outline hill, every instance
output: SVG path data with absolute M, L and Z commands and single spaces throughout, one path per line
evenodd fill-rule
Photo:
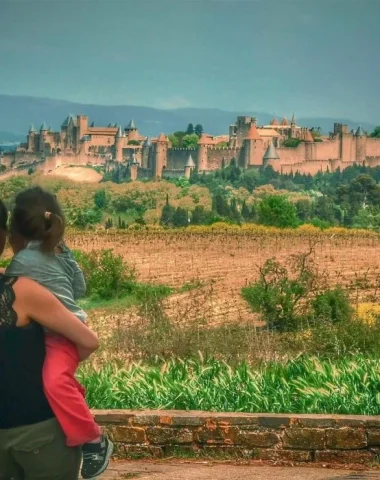
M 168 133 L 185 129 L 189 122 L 202 124 L 207 132 L 215 135 L 228 132 L 228 126 L 233 123 L 238 115 L 246 115 L 257 116 L 260 124 L 268 124 L 273 115 L 268 113 L 248 111 L 231 112 L 218 109 L 202 108 L 184 108 L 167 110 L 128 105 L 112 106 L 76 103 L 62 100 L 23 96 L 0 95 L 0 130 L 4 130 L 4 135 L 0 135 L 0 140 L 7 142 L 15 141 L 13 137 L 24 138 L 31 122 L 37 128 L 44 120 L 54 129 L 59 129 L 61 124 L 68 114 L 87 114 L 91 120 L 100 125 L 107 125 L 111 122 L 126 125 L 130 119 L 134 118 L 139 129 L 142 133 L 150 136 L 157 135 L 162 132 Z M 355 128 L 360 124 L 367 130 L 373 130 L 373 124 L 342 118 L 298 118 L 298 124 L 309 127 L 318 126 L 325 132 L 331 131 L 335 122 L 347 123 L 350 128 Z

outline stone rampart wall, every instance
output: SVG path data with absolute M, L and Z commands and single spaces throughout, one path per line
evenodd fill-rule
M 225 166 L 228 166 L 234 157 L 238 165 L 239 163 L 241 148 L 207 148 L 207 170 L 217 170 L 222 168 L 223 158 Z
M 310 415 L 223 413 L 188 411 L 148 411 L 112 410 L 110 411 L 95 411 L 96 420 L 105 428 L 115 443 L 117 455 L 121 457 L 161 457 L 184 454 L 198 456 L 217 455 L 266 460 L 297 462 L 349 463 L 368 464 L 376 459 L 380 451 L 380 417 L 356 416 Z
M 198 149 L 168 149 L 167 154 L 167 168 L 173 170 L 180 170 L 181 168 L 183 171 L 188 160 L 190 154 L 191 154 L 194 162 L 197 162 L 198 153 Z

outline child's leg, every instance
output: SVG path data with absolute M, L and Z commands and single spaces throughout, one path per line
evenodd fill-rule
M 100 428 L 95 422 L 87 405 L 84 398 L 84 389 L 77 381 L 74 376 L 79 363 L 79 358 L 75 345 L 61 337 L 55 337 L 48 334 L 46 337 L 46 356 L 43 371 L 43 377 L 45 393 L 52 409 L 67 439 L 67 445 L 71 447 L 94 441 L 100 440 L 101 434 Z

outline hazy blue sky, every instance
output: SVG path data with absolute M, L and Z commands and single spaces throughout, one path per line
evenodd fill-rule
M 375 122 L 380 119 L 380 0 L 83 0 L 0 0 L 0 93 L 42 96 L 88 103 L 144 105 L 163 108 L 190 107 L 215 107 L 229 110 L 260 111 L 290 115 L 294 111 L 303 116 L 342 116 Z

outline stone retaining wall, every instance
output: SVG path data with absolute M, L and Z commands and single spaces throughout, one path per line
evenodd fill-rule
M 201 412 L 197 411 L 116 410 L 98 411 L 94 411 L 97 422 L 104 427 L 115 443 L 117 456 L 135 458 L 142 457 L 189 456 L 226 457 L 293 462 L 308 462 L 369 464 L 377 460 L 380 453 L 380 417 L 357 416 L 264 414 L 224 413 Z

